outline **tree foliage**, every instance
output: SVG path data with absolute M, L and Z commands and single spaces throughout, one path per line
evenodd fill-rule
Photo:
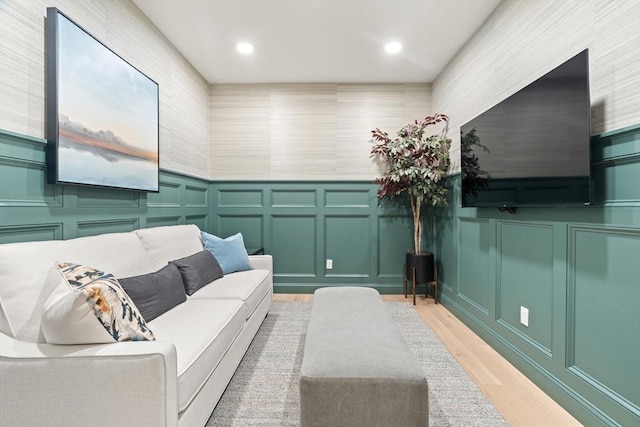
M 408 124 L 397 132 L 396 138 L 392 139 L 387 133 L 378 129 L 372 130 L 372 142 L 371 157 L 380 160 L 384 166 L 384 174 L 373 181 L 379 186 L 377 196 L 381 199 L 393 199 L 406 196 L 409 198 L 412 211 L 414 227 L 414 250 L 416 254 L 422 253 L 422 220 L 421 215 L 423 205 L 432 206 L 447 206 L 447 189 L 442 179 L 449 170 L 451 141 L 447 136 L 449 118 L 443 114 L 436 114 Z M 440 132 L 433 134 L 427 132 L 428 127 L 439 125 L 443 128 Z

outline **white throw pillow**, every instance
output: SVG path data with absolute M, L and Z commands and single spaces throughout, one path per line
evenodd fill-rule
M 86 295 L 81 291 L 74 289 L 69 289 L 63 294 L 55 293 L 51 295 L 45 304 L 42 320 L 42 331 L 47 343 L 54 344 L 79 344 L 112 343 L 116 340 L 108 333 L 96 317 L 91 306 L 87 301 Z
M 113 276 L 93 268 L 69 263 L 57 263 L 55 267 L 57 274 L 49 273 L 46 286 L 51 286 L 55 289 L 46 301 L 42 317 L 42 331 L 47 343 L 61 344 L 112 343 L 116 341 L 141 340 L 151 340 L 155 339 L 138 310 Z

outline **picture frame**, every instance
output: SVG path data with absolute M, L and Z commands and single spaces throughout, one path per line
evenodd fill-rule
M 56 8 L 50 6 L 47 10 L 46 25 L 46 38 L 47 126 L 47 179 L 49 183 L 87 185 L 153 192 L 159 192 L 159 87 L 157 83 L 121 57 Z

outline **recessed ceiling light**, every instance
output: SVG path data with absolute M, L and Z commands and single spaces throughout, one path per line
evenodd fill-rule
M 391 54 L 396 54 L 400 52 L 402 48 L 402 44 L 398 42 L 390 42 L 385 45 L 384 49 L 386 53 Z
M 245 42 L 239 42 L 236 47 L 238 51 L 239 52 L 244 55 L 249 55 L 253 53 L 254 49 L 253 45 L 249 43 Z

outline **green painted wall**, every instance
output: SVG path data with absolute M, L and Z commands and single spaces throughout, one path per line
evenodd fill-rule
M 640 125 L 592 138 L 592 171 L 595 189 L 595 206 L 579 208 L 521 208 L 513 215 L 493 209 L 460 208 L 459 176 L 451 177 L 451 208 L 437 210 L 435 220 L 425 224 L 430 233 L 429 247 L 436 252 L 443 304 L 586 425 L 640 425 Z M 403 253 L 411 244 L 411 228 L 406 210 L 378 206 L 374 184 L 362 182 L 212 182 L 161 170 L 161 192 L 146 193 L 73 186 L 45 185 L 44 140 L 0 131 L 0 242 L 66 238 L 161 225 L 191 223 L 224 237 L 242 231 L 247 248 L 264 247 L 274 258 L 274 279 L 277 292 L 311 292 L 320 286 L 369 285 L 387 293 L 401 293 Z M 529 308 L 529 327 L 519 323 L 520 307 Z M 325 259 L 333 259 L 334 269 L 325 269 Z
M 503 213 L 494 208 L 460 208 L 460 176 L 451 177 L 452 208 L 437 219 L 438 238 L 436 250 L 441 267 L 442 303 L 550 395 L 586 425 L 640 425 L 640 125 L 592 138 L 592 173 L 595 190 L 595 206 L 576 208 L 538 208 L 518 209 L 515 214 Z M 520 324 L 520 307 L 529 308 L 529 327 Z
M 177 224 L 193 223 L 204 229 L 208 229 L 211 216 L 210 201 L 210 185 L 208 181 L 164 171 L 160 171 L 160 192 L 150 193 L 85 186 L 53 185 L 46 183 L 45 149 L 46 141 L 0 130 L 0 243 L 55 239 L 65 239 L 112 232 L 123 232 L 146 227 Z
M 277 292 L 313 292 L 318 286 L 361 285 L 372 286 L 384 293 L 398 293 L 402 291 L 402 268 L 404 252 L 411 244 L 410 224 L 407 213 L 402 209 L 378 207 L 374 184 L 359 182 L 249 182 L 214 182 L 165 171 L 160 172 L 160 190 L 157 194 L 106 188 L 47 184 L 45 177 L 45 140 L 0 130 L 0 243 L 35 240 L 65 239 L 111 232 L 130 231 L 139 228 L 177 224 L 194 223 L 202 229 L 225 237 L 241 231 L 248 249 L 264 248 L 274 259 L 274 283 Z M 325 269 L 325 259 L 333 259 L 333 270 Z
M 310 293 L 320 286 L 358 285 L 374 287 L 384 293 L 402 293 L 402 268 L 405 250 L 411 246 L 410 222 L 406 211 L 388 207 L 378 207 L 375 184 L 359 182 L 272 182 L 213 182 L 212 187 L 212 205 L 213 213 L 211 231 L 223 237 L 242 232 L 247 248 L 264 247 L 266 252 L 273 255 L 275 292 L 292 293 Z M 333 260 L 333 269 L 326 269 L 326 259 Z

